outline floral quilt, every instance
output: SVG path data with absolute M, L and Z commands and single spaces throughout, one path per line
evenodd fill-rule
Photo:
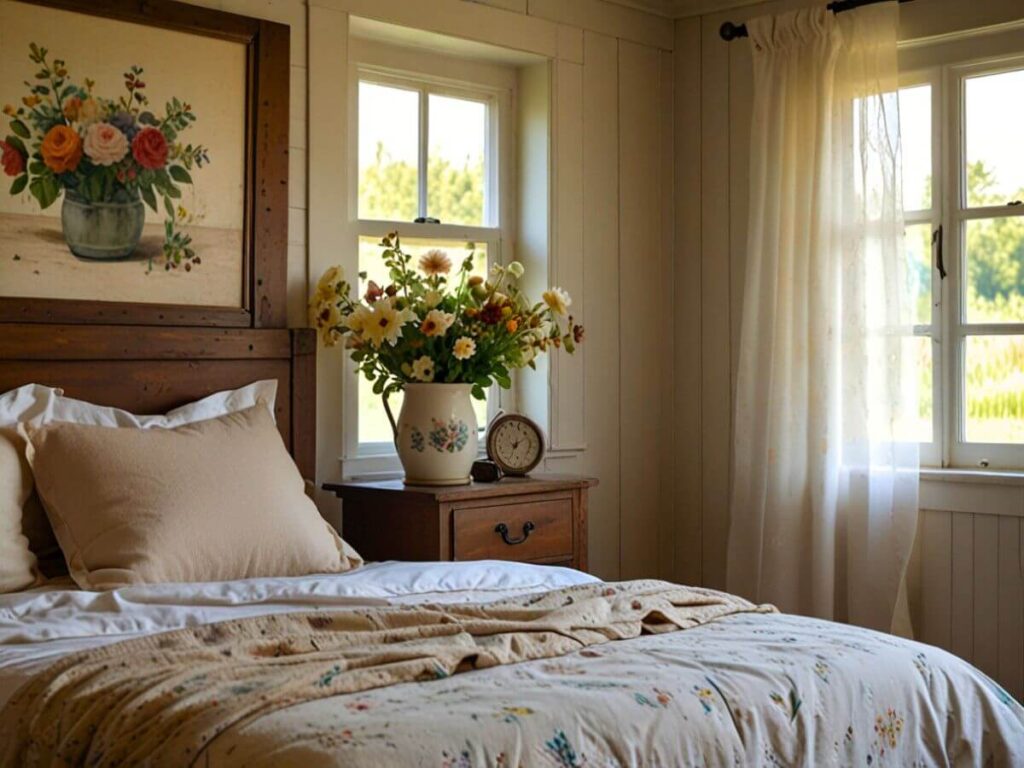
M 639 766 L 1024 766 L 1024 708 L 989 678 L 961 660 L 937 648 L 859 628 L 789 615 L 742 613 L 684 631 L 642 637 L 586 648 L 566 656 L 477 671 L 428 683 L 405 684 L 299 705 L 244 724 L 211 745 L 208 765 L 378 768 L 382 766 L 429 766 L 433 768 Z

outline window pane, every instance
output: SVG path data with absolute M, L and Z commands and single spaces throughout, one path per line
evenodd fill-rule
M 987 443 L 1024 443 L 1024 335 L 990 335 L 986 336 L 970 336 L 965 339 L 965 374 L 966 414 L 965 437 L 968 442 Z
M 428 154 L 427 215 L 438 219 L 443 223 L 455 223 L 481 226 L 486 223 L 484 214 L 485 152 L 487 125 L 487 105 L 481 102 L 430 94 L 429 99 L 429 147 Z
M 967 267 L 966 296 L 966 319 L 968 323 L 989 323 L 1024 322 L 1024 217 L 1001 217 L 967 221 L 965 234 Z
M 916 224 L 905 227 L 905 249 L 908 262 L 909 279 L 915 300 L 914 315 L 914 323 L 920 325 L 930 325 L 932 321 L 932 277 L 931 254 L 931 224 Z
M 392 443 L 392 433 L 380 396 L 372 392 L 372 383 L 360 375 L 358 398 L 359 409 L 358 438 L 360 443 Z M 366 274 L 365 278 L 360 277 L 359 292 L 364 295 L 369 281 L 373 281 L 385 288 L 389 281 L 387 268 L 383 264 L 378 237 L 359 237 L 359 271 Z M 437 248 L 445 250 L 456 267 L 468 253 L 467 244 L 459 241 L 402 238 L 401 243 L 403 251 L 412 256 L 414 264 L 425 251 Z M 487 276 L 487 243 L 475 243 L 475 253 L 472 274 Z M 487 408 L 486 401 L 473 400 L 479 427 L 487 427 Z M 401 407 L 403 397 L 400 393 L 389 397 L 389 404 L 396 419 Z
M 380 219 L 412 222 L 418 215 L 418 158 L 419 92 L 365 82 L 359 82 L 359 115 L 358 138 L 359 170 L 358 212 L 360 219 Z
M 1008 72 L 965 79 L 966 175 L 967 202 L 969 206 L 1004 205 L 1013 200 L 1024 200 L 1024 154 L 1020 147 L 1020 133 L 1024 120 L 1024 70 Z
M 900 89 L 899 96 L 901 140 L 903 159 L 903 206 L 906 211 L 930 209 L 932 202 L 932 129 L 931 116 L 932 96 L 930 84 Z

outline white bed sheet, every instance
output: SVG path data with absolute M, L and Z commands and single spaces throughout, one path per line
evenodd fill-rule
M 0 595 L 0 707 L 27 678 L 61 655 L 124 640 L 131 637 L 249 616 L 378 604 L 481 602 L 599 581 L 593 577 L 573 569 L 498 561 L 478 561 L 454 563 L 387 562 L 370 564 L 344 573 L 282 578 L 264 578 L 219 582 L 131 586 L 107 592 L 78 590 L 70 580 L 56 580 L 33 590 Z

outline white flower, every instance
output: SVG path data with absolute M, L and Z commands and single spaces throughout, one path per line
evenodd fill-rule
M 427 337 L 441 336 L 445 334 L 449 327 L 453 324 L 455 317 L 453 313 L 446 313 L 440 310 L 433 309 L 426 315 L 421 326 L 421 330 Z
M 368 319 L 372 314 L 371 310 L 365 306 L 360 304 L 349 314 L 343 318 L 342 323 L 353 332 L 358 333 L 362 332 Z
M 455 343 L 453 350 L 453 354 L 456 359 L 465 360 L 473 356 L 476 351 L 476 344 L 473 339 L 464 336 L 459 338 Z
M 551 310 L 560 315 L 567 315 L 568 309 L 572 302 L 568 293 L 560 288 L 556 287 L 552 287 L 549 291 L 545 291 L 542 295 L 543 300 Z
M 507 266 L 507 272 L 517 279 L 521 278 L 525 271 L 525 269 L 522 263 L 517 261 L 513 261 Z
M 428 290 L 423 297 L 423 301 L 427 309 L 433 309 L 439 305 L 443 298 L 442 294 L 440 292 L 433 290 Z
M 367 316 L 362 320 L 362 335 L 374 346 L 379 348 L 386 342 L 393 347 L 402 335 L 402 326 L 416 316 L 409 309 L 397 310 L 389 299 L 376 302 L 372 310 L 368 310 Z
M 429 356 L 423 355 L 414 362 L 412 368 L 412 377 L 423 382 L 429 382 L 433 380 L 434 376 L 434 362 Z

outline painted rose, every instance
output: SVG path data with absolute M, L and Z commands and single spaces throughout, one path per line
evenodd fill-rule
M 87 124 L 98 121 L 102 115 L 102 106 L 95 98 L 89 98 L 81 102 L 78 107 L 77 114 L 77 120 L 83 124 Z
M 136 136 L 131 145 L 132 153 L 137 162 L 143 167 L 149 169 L 159 169 L 165 165 L 168 154 L 168 147 L 166 139 L 159 130 L 147 127 L 140 131 Z
M 25 160 L 22 154 L 14 147 L 5 142 L 0 141 L 0 164 L 3 168 L 5 174 L 9 176 L 17 176 L 23 173 L 25 168 Z
M 89 125 L 84 134 L 83 146 L 85 154 L 97 165 L 110 166 L 120 161 L 128 153 L 128 141 L 124 133 L 116 127 L 106 122 L 100 122 Z
M 81 160 L 83 152 L 81 139 L 76 131 L 68 126 L 56 125 L 47 132 L 42 142 L 40 149 L 44 163 L 56 174 L 74 171 Z

